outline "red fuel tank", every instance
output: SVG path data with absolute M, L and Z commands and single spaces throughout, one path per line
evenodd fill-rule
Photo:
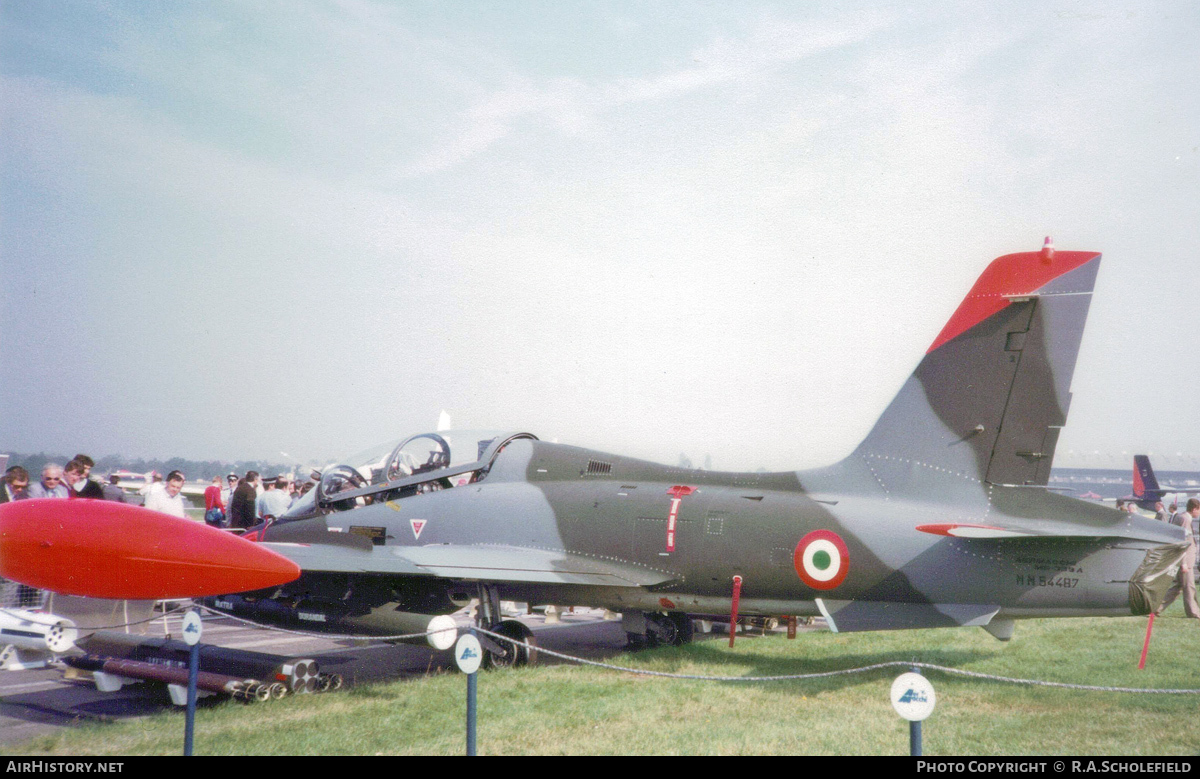
M 199 522 L 182 519 L 132 505 L 100 500 L 33 499 L 0 504 L 0 576 L 28 585 L 64 594 L 113 599 L 153 599 L 198 597 L 255 590 L 288 582 L 300 576 L 299 566 L 276 552 Z

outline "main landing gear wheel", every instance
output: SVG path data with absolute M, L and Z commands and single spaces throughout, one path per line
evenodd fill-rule
M 484 651 L 484 664 L 486 668 L 492 669 L 513 668 L 536 663 L 537 649 L 510 643 L 501 639 L 491 638 L 493 642 L 503 647 L 506 652 L 502 655 L 486 647 Z M 536 647 L 536 640 L 529 628 L 522 623 L 515 620 L 505 620 L 490 629 L 494 632 Z
M 645 633 L 627 632 L 629 649 L 650 648 L 661 646 L 677 646 L 692 642 L 694 635 L 694 626 L 689 616 L 681 612 L 671 612 L 667 613 L 645 613 Z
M 693 642 L 695 631 L 694 624 L 691 618 L 688 614 L 680 612 L 671 612 L 666 616 L 675 623 L 677 630 L 677 637 L 674 645 L 681 645 Z

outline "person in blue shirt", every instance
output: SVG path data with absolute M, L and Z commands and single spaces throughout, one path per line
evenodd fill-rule
M 278 518 L 288 509 L 291 499 L 287 489 L 287 477 L 280 476 L 274 480 L 265 482 L 265 491 L 258 496 L 256 504 L 257 515 L 260 520 L 268 518 Z

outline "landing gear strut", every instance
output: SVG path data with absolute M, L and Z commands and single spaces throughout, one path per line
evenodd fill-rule
M 476 625 L 508 638 L 530 645 L 529 647 L 519 645 L 483 634 L 476 634 L 484 651 L 483 663 L 485 668 L 494 669 L 517 667 L 537 662 L 536 641 L 529 627 L 516 620 L 501 619 L 500 602 L 497 586 L 479 584 L 479 607 L 476 613 Z

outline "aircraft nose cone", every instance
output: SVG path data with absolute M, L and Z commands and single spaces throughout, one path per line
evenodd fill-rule
M 272 587 L 298 578 L 301 570 L 294 562 L 266 548 L 198 522 L 178 518 L 136 506 L 101 500 L 34 499 L 0 504 L 0 576 L 31 586 L 65 594 L 114 599 L 153 599 L 199 597 Z

